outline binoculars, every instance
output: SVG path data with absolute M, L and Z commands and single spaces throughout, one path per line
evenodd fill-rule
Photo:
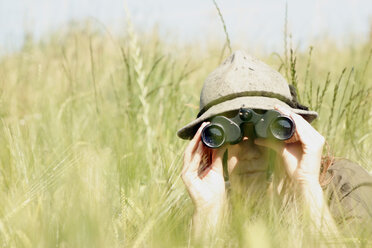
M 201 136 L 203 144 L 210 148 L 218 148 L 227 143 L 231 144 L 235 144 L 239 143 L 247 132 L 250 126 L 253 126 L 253 135 L 259 138 L 269 138 L 279 140 L 281 141 L 289 139 L 293 136 L 295 129 L 295 123 L 289 116 L 285 116 L 275 110 L 268 110 L 261 114 L 256 112 L 252 109 L 242 107 L 239 110 L 238 114 L 231 118 L 223 116 L 216 116 L 211 119 L 209 124 L 203 128 Z

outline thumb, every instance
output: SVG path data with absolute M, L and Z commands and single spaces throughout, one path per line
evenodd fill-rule
M 213 170 L 222 175 L 223 173 L 223 156 L 226 149 L 221 149 L 221 148 L 219 149 L 213 149 L 212 152 L 212 161 L 211 166 Z

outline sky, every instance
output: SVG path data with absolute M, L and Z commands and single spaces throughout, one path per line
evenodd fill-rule
M 362 39 L 367 37 L 372 25 L 372 0 L 245 0 L 215 0 L 220 8 L 224 18 L 233 44 L 247 44 L 258 45 L 270 50 L 283 46 L 283 35 L 286 1 L 288 5 L 288 28 L 292 34 L 294 43 L 307 46 L 313 41 L 320 37 L 329 36 L 341 42 L 346 42 L 351 34 Z M 20 47 L 23 41 L 26 32 L 32 33 L 37 40 L 51 32 L 65 26 L 71 20 L 88 20 L 104 25 L 113 33 L 125 33 L 125 21 L 124 0 L 4 0 L 0 0 L 0 49 L 4 51 L 11 51 Z M 223 41 L 224 37 L 222 25 L 212 0 L 127 0 L 127 5 L 131 14 L 133 23 L 142 30 L 149 30 L 156 25 L 163 36 L 185 42 L 200 41 L 215 39 Z

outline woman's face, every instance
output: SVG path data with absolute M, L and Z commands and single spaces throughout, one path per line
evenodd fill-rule
M 244 186 L 244 188 L 249 187 L 251 188 L 259 186 L 261 189 L 263 184 L 266 184 L 266 172 L 268 165 L 268 149 L 264 147 L 254 144 L 253 139 L 248 137 L 244 137 L 242 141 L 237 144 L 233 145 L 228 145 L 220 149 L 227 149 L 228 153 L 228 160 L 227 162 L 230 182 L 233 187 L 237 185 Z

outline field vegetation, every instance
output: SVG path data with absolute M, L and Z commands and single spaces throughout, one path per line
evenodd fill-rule
M 29 38 L 19 51 L 6 54 L 0 58 L 0 247 L 190 247 L 190 224 L 193 207 L 180 178 L 183 151 L 188 142 L 176 138 L 176 130 L 196 117 L 201 86 L 205 78 L 229 53 L 224 43 L 211 42 L 206 49 L 197 44 L 179 44 L 161 38 L 157 32 L 139 33 L 130 24 L 124 36 L 113 36 L 101 27 L 77 25 L 52 34 L 39 41 Z M 339 47 L 331 39 L 321 40 L 303 52 L 290 47 L 290 38 L 286 37 L 286 50 L 264 55 L 255 53 L 255 48 L 233 45 L 232 49 L 243 49 L 265 61 L 284 75 L 289 82 L 297 86 L 300 100 L 320 114 L 319 118 L 312 124 L 326 137 L 329 148 L 324 151 L 338 157 L 345 157 L 357 162 L 368 170 L 372 170 L 370 159 L 372 155 L 372 80 L 371 41 L 356 42 L 346 47 Z M 348 229 L 343 231 L 343 238 L 336 240 L 306 235 L 306 228 L 288 212 L 280 213 L 271 209 L 268 204 L 258 203 L 254 206 L 245 199 L 240 199 L 224 231 L 211 241 L 210 247 L 316 247 L 320 244 L 368 247 L 372 244 L 369 239 Z

